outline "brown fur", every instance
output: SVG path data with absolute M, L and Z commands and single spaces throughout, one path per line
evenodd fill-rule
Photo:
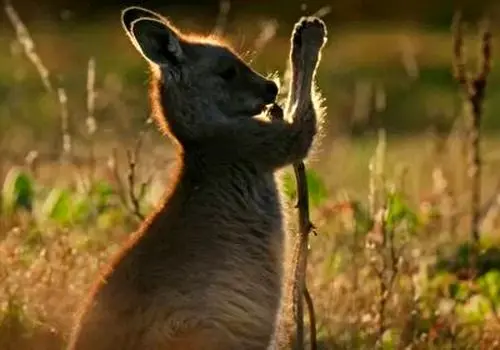
M 311 96 L 313 78 L 325 34 L 324 25 L 318 20 L 303 19 L 295 28 L 292 56 L 292 64 L 295 72 L 290 103 L 297 106 L 289 110 L 294 122 L 271 122 L 253 117 L 276 98 L 277 87 L 249 67 L 228 48 L 213 42 L 199 41 L 183 36 L 159 15 L 134 6 L 122 12 L 122 23 L 133 44 L 150 63 L 152 73 L 151 102 L 159 125 L 178 146 L 179 166 L 171 188 L 156 212 L 149 216 L 93 286 L 79 313 L 69 344 L 69 350 L 186 349 L 226 350 L 233 349 L 267 349 L 273 336 L 282 293 L 284 229 L 282 206 L 275 178 L 275 170 L 306 157 L 316 131 L 316 115 Z

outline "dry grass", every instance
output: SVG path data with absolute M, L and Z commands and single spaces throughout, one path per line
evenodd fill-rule
M 98 270 L 117 246 L 111 240 L 105 244 L 98 245 L 84 244 L 85 233 L 58 229 L 44 229 L 43 233 L 37 231 L 28 215 L 19 214 L 4 223 L 6 230 L 0 246 L 1 275 L 2 281 L 0 293 L 1 306 L 0 347 L 6 349 L 52 349 L 61 348 L 75 309 L 81 300 Z

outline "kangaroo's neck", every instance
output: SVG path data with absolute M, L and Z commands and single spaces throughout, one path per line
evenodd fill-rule
M 197 99 L 189 99 L 192 94 L 189 86 L 185 86 L 180 83 L 173 86 L 167 86 L 160 80 L 155 80 L 151 83 L 150 94 L 150 101 L 155 119 L 159 126 L 170 134 L 180 142 L 195 140 L 201 137 L 210 129 L 211 125 L 215 118 L 210 117 L 220 114 L 217 108 L 212 101 L 198 97 Z

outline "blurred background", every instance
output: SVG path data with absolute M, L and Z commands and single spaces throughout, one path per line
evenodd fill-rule
M 407 348 L 500 349 L 500 178 L 500 68 L 500 2 L 496 0 L 348 0 L 116 1 L 12 0 L 1 4 L 0 19 L 0 176 L 4 211 L 0 210 L 0 278 L 8 276 L 0 286 L 0 297 L 8 296 L 9 303 L 0 303 L 0 349 L 33 349 L 33 344 L 45 344 L 48 350 L 62 343 L 68 330 L 68 319 L 99 266 L 157 202 L 163 191 L 172 159 L 172 150 L 155 127 L 147 123 L 149 113 L 147 65 L 127 39 L 120 24 L 120 10 L 136 4 L 160 12 L 185 32 L 222 35 L 259 73 L 283 75 L 289 50 L 289 38 L 294 24 L 302 15 L 318 15 L 327 23 L 329 36 L 316 79 L 326 108 L 323 138 L 307 163 L 314 219 L 322 234 L 312 238 L 309 281 L 318 312 L 318 333 L 325 349 L 370 349 L 382 344 L 385 349 Z M 463 22 L 463 56 L 468 74 L 473 78 L 486 61 L 491 63 L 483 99 L 476 100 L 482 108 L 479 118 L 471 118 L 471 100 L 453 74 L 454 51 L 453 18 L 460 11 Z M 378 209 L 390 207 L 392 231 L 377 231 Z M 477 255 L 480 267 L 462 267 L 475 250 L 466 242 L 481 243 L 488 253 Z M 128 187 L 140 194 L 142 215 L 131 204 Z M 293 176 L 284 180 L 286 194 L 294 198 Z M 59 278 L 33 281 L 36 273 L 52 275 L 54 270 Z M 448 260 L 438 260 L 442 251 L 451 252 Z M 133 153 L 141 159 L 138 167 L 131 159 Z M 483 35 L 486 22 L 493 37 Z M 366 242 L 372 239 L 377 242 L 370 251 Z M 397 231 L 398 243 L 387 238 Z M 380 261 L 382 268 L 373 268 L 372 261 Z M 137 172 L 137 183 L 130 181 L 133 172 Z M 469 137 L 480 134 L 479 144 Z M 436 273 L 444 265 L 446 273 Z M 466 274 L 481 269 L 478 275 Z
M 96 64 L 96 88 L 98 92 L 96 116 L 103 127 L 112 118 L 120 117 L 121 128 L 140 119 L 147 105 L 144 88 L 147 78 L 146 65 L 128 42 L 120 27 L 119 12 L 125 6 L 137 4 L 159 11 L 183 29 L 209 34 L 218 24 L 231 44 L 262 73 L 270 73 L 283 70 L 289 48 L 288 37 L 294 23 L 301 15 L 320 14 L 330 27 L 329 40 L 320 69 L 319 84 L 327 100 L 329 131 L 362 135 L 381 127 L 395 133 L 419 133 L 432 127 L 440 131 L 448 129 L 461 105 L 456 84 L 451 73 L 452 44 L 450 26 L 454 13 L 460 9 L 467 24 L 467 33 L 472 39 L 467 48 L 469 58 L 476 59 L 478 26 L 487 15 L 495 27 L 499 21 L 500 5 L 495 1 L 399 1 L 385 0 L 375 1 L 353 0 L 325 2 L 320 0 L 300 1 L 281 1 L 237 0 L 229 2 L 209 1 L 88 1 L 84 2 L 15 0 L 14 6 L 29 29 L 38 52 L 56 86 L 61 85 L 67 90 L 72 128 L 78 129 L 79 111 L 83 103 L 88 59 L 93 58 Z M 18 125 L 32 125 L 29 143 L 46 137 L 45 133 L 57 129 L 57 113 L 47 100 L 37 71 L 27 59 L 6 16 L 2 12 L 0 24 L 0 44 L 3 48 L 0 60 L 0 97 L 4 102 L 0 110 L 0 134 L 4 140 L 19 134 L 10 130 Z M 499 72 L 493 71 L 488 88 L 488 102 L 482 126 L 487 130 L 496 130 L 500 125 L 500 119 L 495 116 L 500 107 Z M 221 5 L 224 13 L 220 19 Z
M 331 150 L 332 143 L 344 137 L 360 141 L 351 145 L 365 147 L 381 127 L 408 152 L 421 148 L 422 136 L 430 133 L 438 137 L 448 134 L 463 109 L 462 91 L 452 75 L 453 44 L 450 27 L 455 13 L 461 11 L 465 26 L 465 52 L 468 68 L 475 72 L 478 60 L 482 21 L 489 19 L 492 26 L 498 28 L 500 4 L 492 0 L 460 1 L 373 1 L 357 0 L 324 2 L 320 0 L 298 1 L 237 0 L 233 1 L 88 1 L 84 2 L 16 0 L 13 4 L 20 18 L 27 27 L 37 53 L 54 89 L 63 88 L 66 99 L 67 129 L 73 137 L 74 151 L 78 153 L 79 136 L 85 135 L 85 124 L 89 61 L 95 78 L 92 87 L 95 99 L 93 112 L 98 128 L 93 138 L 100 138 L 102 146 L 111 140 L 126 140 L 135 134 L 149 111 L 146 88 L 148 79 L 147 66 L 126 38 L 119 22 L 120 9 L 130 5 L 141 5 L 158 11 L 168 17 L 183 30 L 209 34 L 215 32 L 224 36 L 235 49 L 258 70 L 264 74 L 283 73 L 289 49 L 289 37 L 294 23 L 300 16 L 314 14 L 321 16 L 329 26 L 329 38 L 319 70 L 318 83 L 326 100 L 327 111 L 325 129 L 327 135 L 322 148 L 326 153 Z M 4 11 L 0 16 L 0 101 L 0 145 L 4 155 L 22 156 L 35 147 L 41 156 L 55 154 L 62 148 L 60 99 L 47 92 L 35 66 L 28 58 L 7 15 Z M 500 126 L 500 72 L 494 69 L 489 77 L 481 129 L 486 133 L 496 132 Z M 493 59 L 498 60 L 498 45 L 493 45 Z

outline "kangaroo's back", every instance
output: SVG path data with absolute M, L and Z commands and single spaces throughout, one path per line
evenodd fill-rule
M 303 84 L 310 84 L 297 97 L 296 122 L 272 122 L 254 117 L 276 98 L 277 86 L 251 69 L 228 48 L 216 42 L 185 37 L 158 15 L 134 6 L 122 12 L 123 25 L 132 42 L 152 67 L 151 101 L 159 124 L 178 146 L 179 166 L 171 188 L 155 213 L 149 216 L 102 273 L 93 286 L 79 313 L 69 344 L 70 350 L 151 349 L 266 349 L 272 340 L 282 292 L 284 229 L 282 207 L 275 177 L 276 170 L 306 156 L 315 132 L 315 114 L 311 103 L 311 81 L 299 76 Z M 318 40 L 314 49 L 318 52 L 323 43 L 324 29 L 322 23 L 304 20 L 295 32 L 307 32 L 306 28 L 316 26 Z M 306 68 L 312 67 L 312 71 L 298 67 L 312 77 L 318 57 L 311 62 L 298 62 Z M 301 61 L 308 52 L 299 54 Z

